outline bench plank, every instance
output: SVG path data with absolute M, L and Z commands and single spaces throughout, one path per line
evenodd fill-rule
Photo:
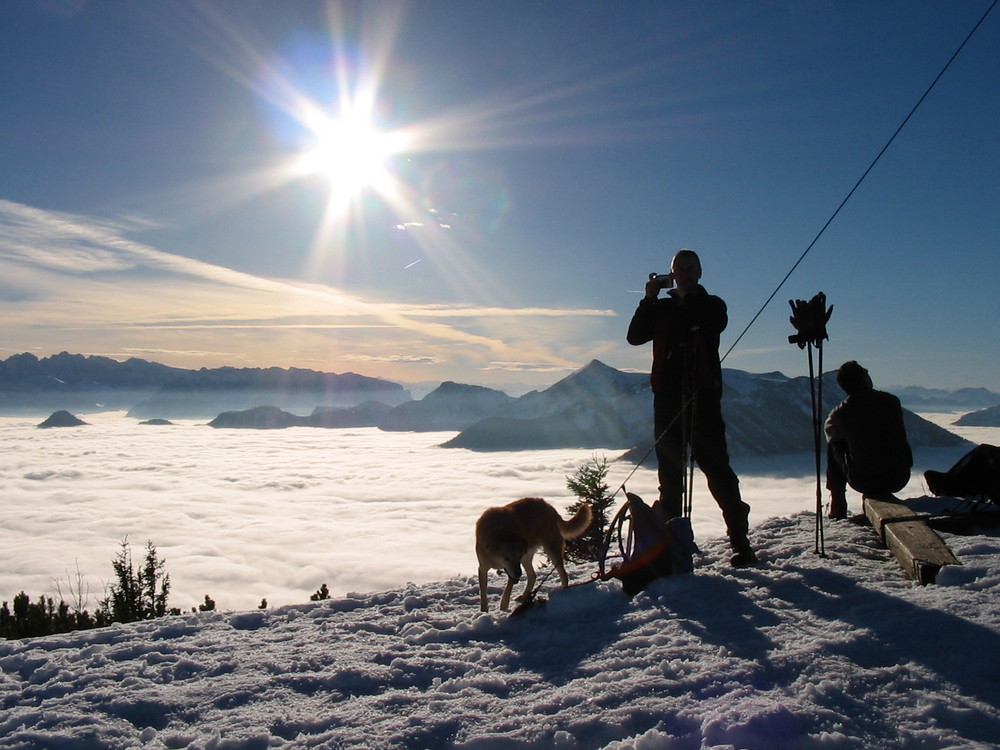
M 933 583 L 941 567 L 952 564 L 960 564 L 947 545 L 931 527 L 909 507 L 901 503 L 865 497 L 864 502 L 865 514 L 880 537 L 899 562 L 905 572 L 921 584 Z

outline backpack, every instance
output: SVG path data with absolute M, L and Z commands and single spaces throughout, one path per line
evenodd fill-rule
M 626 492 L 627 501 L 611 524 L 606 542 L 604 559 L 601 564 L 601 578 L 615 577 L 621 580 L 624 592 L 631 597 L 643 590 L 657 578 L 693 572 L 693 554 L 698 552 L 689 518 L 679 517 L 664 521 L 656 509 L 649 506 L 637 495 Z M 616 534 L 622 563 L 605 573 L 604 567 L 612 540 Z M 626 520 L 631 522 L 629 528 L 625 529 Z

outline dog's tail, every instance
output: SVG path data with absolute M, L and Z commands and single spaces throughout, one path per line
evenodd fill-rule
M 567 520 L 560 519 L 560 532 L 564 539 L 573 539 L 582 535 L 590 525 L 592 521 L 592 510 L 590 504 L 582 503 L 577 512 L 571 519 Z

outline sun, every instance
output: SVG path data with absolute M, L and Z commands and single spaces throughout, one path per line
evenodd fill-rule
M 352 108 L 335 117 L 315 115 L 309 124 L 311 143 L 299 157 L 299 169 L 303 174 L 318 175 L 326 179 L 330 187 L 332 200 L 339 202 L 352 200 L 365 190 L 372 189 L 384 195 L 392 189 L 391 176 L 388 164 L 390 157 L 405 150 L 406 140 L 402 133 L 381 131 L 364 108 Z

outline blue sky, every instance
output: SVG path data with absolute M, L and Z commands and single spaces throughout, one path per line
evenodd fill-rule
M 622 369 L 646 370 L 650 352 L 623 339 L 648 272 L 665 270 L 674 251 L 687 246 L 702 254 L 705 286 L 729 303 L 730 323 L 722 348 L 729 349 L 990 5 L 990 0 L 943 2 L 517 2 L 323 3 L 38 0 L 0 4 L 0 103 L 4 124 L 0 156 L 0 357 L 24 351 L 136 356 L 183 367 L 294 366 L 415 381 L 549 384 L 595 358 Z M 994 307 L 1000 222 L 1000 10 L 992 12 L 827 231 L 726 359 L 726 367 L 805 374 L 806 355 L 789 343 L 788 300 L 825 292 L 833 307 L 825 369 L 854 357 L 868 366 L 878 384 L 1000 388 L 1000 340 Z M 329 174 L 302 158 L 322 143 L 332 154 Z M 336 130 L 351 115 L 364 127 Z

